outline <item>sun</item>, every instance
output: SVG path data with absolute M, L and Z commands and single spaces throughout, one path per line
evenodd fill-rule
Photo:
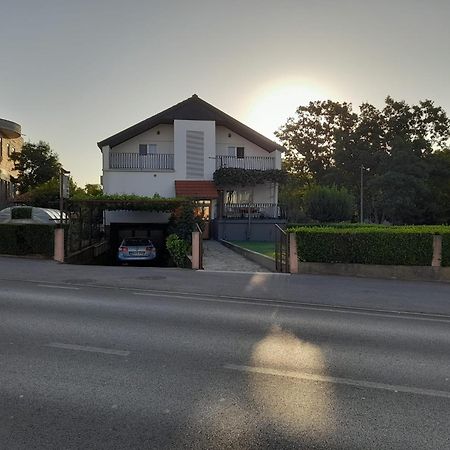
M 273 132 L 286 122 L 287 118 L 294 115 L 297 108 L 301 105 L 306 105 L 311 101 L 328 99 L 329 96 L 325 89 L 306 81 L 281 80 L 266 85 L 260 88 L 252 97 L 249 108 L 247 112 L 247 123 L 256 130 L 270 138 L 274 138 Z

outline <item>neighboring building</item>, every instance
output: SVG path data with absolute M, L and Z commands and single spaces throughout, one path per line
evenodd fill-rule
M 266 183 L 253 186 L 232 186 L 219 192 L 213 180 L 215 169 L 222 167 L 265 170 L 280 169 L 282 147 L 201 99 L 196 94 L 184 101 L 98 143 L 103 155 L 103 170 L 102 183 L 105 194 L 123 193 L 150 196 L 157 194 L 162 197 L 188 196 L 197 199 L 208 219 L 218 222 L 239 223 L 245 227 L 247 238 L 250 233 L 248 226 L 249 222 L 268 220 L 273 225 L 279 218 L 277 183 Z M 167 221 L 167 216 L 135 211 L 114 211 L 107 214 L 106 225 L 117 223 L 151 223 Z M 216 226 L 216 234 L 225 237 L 220 227 Z
M 23 144 L 23 140 L 21 136 L 21 128 L 19 124 L 6 120 L 0 118 L 0 210 L 12 201 L 14 196 L 14 188 L 11 177 L 17 175 L 14 169 L 14 165 L 10 158 L 12 152 L 21 150 Z

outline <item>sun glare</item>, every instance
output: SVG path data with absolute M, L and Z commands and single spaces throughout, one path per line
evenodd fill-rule
M 328 99 L 329 96 L 325 90 L 320 88 L 309 82 L 289 81 L 284 80 L 263 87 L 254 95 L 247 113 L 247 123 L 255 129 L 270 138 L 273 138 L 273 132 L 285 123 L 288 117 L 293 116 L 298 106 L 307 104 L 311 101 Z

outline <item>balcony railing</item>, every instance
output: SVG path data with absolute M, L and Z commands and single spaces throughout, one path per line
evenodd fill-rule
M 174 170 L 174 154 L 153 154 L 141 155 L 137 153 L 121 153 L 111 152 L 109 158 L 109 168 L 112 169 L 145 170 L 162 171 Z
M 271 157 L 257 156 L 249 156 L 241 158 L 235 156 L 221 155 L 216 156 L 216 169 L 223 168 L 237 168 L 255 170 L 270 170 L 275 169 L 275 158 Z
M 226 203 L 224 206 L 223 217 L 230 219 L 250 218 L 254 219 L 275 218 L 281 217 L 281 213 L 280 209 L 278 205 L 273 203 Z

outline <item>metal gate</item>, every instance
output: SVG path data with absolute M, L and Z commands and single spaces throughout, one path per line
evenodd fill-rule
M 289 260 L 289 234 L 284 230 L 277 224 L 275 224 L 276 231 L 275 232 L 275 266 L 277 272 L 286 273 L 290 273 Z

